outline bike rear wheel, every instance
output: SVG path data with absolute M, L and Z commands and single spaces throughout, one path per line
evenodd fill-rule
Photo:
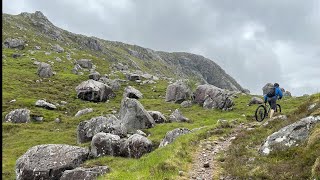
M 263 105 L 259 105 L 261 106 L 258 106 L 255 112 L 255 117 L 256 121 L 260 122 L 263 121 L 266 116 L 267 112 L 266 107 Z
M 281 112 L 281 106 L 278 104 L 277 104 L 275 113 L 276 112 L 282 113 Z

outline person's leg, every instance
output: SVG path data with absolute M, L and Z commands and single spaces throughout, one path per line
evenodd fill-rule
M 273 116 L 276 108 L 276 96 L 275 98 L 271 98 L 270 101 L 271 110 L 270 111 L 270 120 Z

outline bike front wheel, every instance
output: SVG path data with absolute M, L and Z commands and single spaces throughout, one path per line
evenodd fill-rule
M 260 105 L 260 107 L 259 105 L 255 112 L 255 117 L 256 121 L 260 122 L 263 121 L 267 114 L 267 111 L 264 105 Z

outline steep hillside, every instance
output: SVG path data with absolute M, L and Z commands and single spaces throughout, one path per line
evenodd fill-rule
M 198 80 L 202 80 L 202 82 L 211 84 L 221 88 L 238 91 L 243 91 L 243 88 L 217 64 L 208 59 L 198 55 L 187 53 L 174 53 L 160 52 L 144 48 L 134 45 L 125 44 L 120 42 L 114 42 L 72 33 L 64 30 L 53 25 L 41 12 L 38 11 L 34 13 L 22 13 L 16 16 L 5 14 L 3 14 L 3 40 L 9 37 L 13 38 L 22 35 L 21 39 L 27 40 L 29 45 L 33 45 L 36 42 L 47 42 L 42 45 L 47 48 L 48 43 L 54 43 L 58 44 L 64 48 L 69 52 L 73 52 L 75 49 L 90 52 L 96 56 L 112 63 L 120 62 L 130 67 L 130 69 L 141 70 L 159 76 L 163 76 L 177 78 L 185 78 Z M 9 32 L 18 32 L 18 34 L 12 34 Z M 43 40 L 39 41 L 40 36 Z

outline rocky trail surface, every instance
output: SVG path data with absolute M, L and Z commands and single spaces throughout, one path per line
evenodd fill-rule
M 189 175 L 189 179 L 204 180 L 209 180 L 213 179 L 214 172 L 219 168 L 217 164 L 218 162 L 217 157 L 218 159 L 217 154 L 222 151 L 226 151 L 236 137 L 238 133 L 241 129 L 247 128 L 247 126 L 246 125 L 242 123 L 234 128 L 227 136 L 228 137 L 221 137 L 217 140 L 214 140 L 206 139 L 200 142 L 198 149 L 193 158 L 193 164 L 191 170 L 188 174 Z M 223 180 L 230 179 L 227 177 L 220 177 L 220 179 L 225 179 Z

